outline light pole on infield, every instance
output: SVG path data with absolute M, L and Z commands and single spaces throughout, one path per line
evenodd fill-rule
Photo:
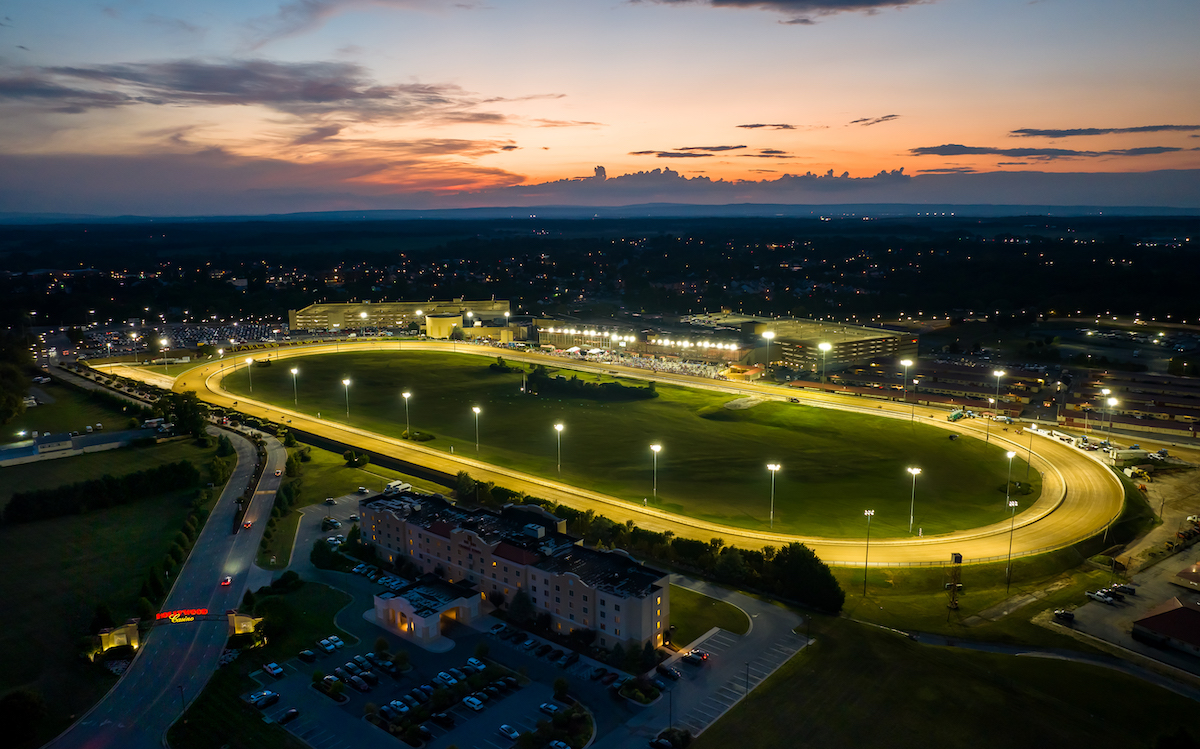
M 293 380 L 294 394 L 294 405 L 298 407 L 298 395 L 297 382 L 298 368 L 292 368 L 290 371 Z
M 475 443 L 477 454 L 479 451 L 479 416 L 481 412 L 481 408 L 477 406 L 471 407 L 475 417 Z
M 912 490 L 910 502 L 910 518 L 909 533 L 911 533 L 914 523 L 915 497 L 915 484 L 917 476 L 921 474 L 922 469 L 918 467 L 910 467 L 906 469 L 912 475 Z
M 406 431 L 405 435 L 407 439 L 412 439 L 409 409 L 409 400 L 412 394 L 411 392 L 406 391 L 401 394 L 404 400 L 406 416 Z
M 562 423 L 557 423 L 553 426 L 556 432 L 557 442 L 557 470 L 561 475 L 561 436 L 564 426 Z
M 662 448 L 661 445 L 656 443 L 651 445 L 650 448 L 652 452 L 653 460 L 653 496 L 657 499 L 657 457 Z
M 781 469 L 781 465 L 776 463 L 770 463 L 766 465 L 771 474 L 770 512 L 770 526 L 773 530 L 773 510 L 775 491 L 775 481 L 776 473 Z
M 865 510 L 864 514 L 867 519 L 867 529 L 864 559 L 864 574 L 863 597 L 867 592 L 867 577 L 869 566 L 869 545 L 871 520 L 875 514 L 875 510 Z

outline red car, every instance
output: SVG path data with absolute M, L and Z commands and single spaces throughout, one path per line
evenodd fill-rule
M 221 581 L 220 586 L 230 586 L 232 582 L 232 576 L 225 576 Z
M 251 529 L 253 522 L 248 520 L 243 523 L 243 527 L 247 529 Z
M 281 476 L 282 474 L 282 470 L 276 470 L 274 475 L 277 477 Z

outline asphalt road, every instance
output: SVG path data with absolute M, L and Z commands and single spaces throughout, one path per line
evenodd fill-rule
M 269 441 L 267 465 L 245 518 L 254 521 L 251 529 L 232 534 L 238 498 L 252 478 L 256 460 L 255 450 L 249 441 L 235 435 L 231 437 L 239 461 L 163 605 L 162 611 L 204 608 L 222 618 L 214 621 L 200 620 L 184 623 L 159 625 L 147 634 L 136 657 L 113 689 L 83 717 L 46 746 L 56 749 L 148 749 L 162 747 L 166 729 L 182 714 L 185 705 L 195 699 L 216 670 L 228 636 L 228 625 L 223 614 L 240 603 L 270 509 L 270 500 L 281 481 L 273 472 L 283 468 L 287 452 L 274 439 Z M 225 575 L 233 576 L 231 586 L 219 585 Z
M 1043 474 L 1043 492 L 1038 501 L 1018 514 L 1010 543 L 1015 556 L 1061 548 L 1101 530 L 1118 516 L 1123 503 L 1123 488 L 1112 472 L 1089 455 L 1049 438 L 1021 436 L 989 428 L 980 419 L 948 423 L 943 410 L 823 393 L 808 392 L 782 386 L 712 380 L 665 372 L 654 372 L 611 364 L 594 364 L 505 349 L 506 359 L 605 372 L 745 396 L 796 398 L 807 405 L 872 414 L 890 418 L 917 418 L 959 434 L 985 436 L 1023 455 L 1030 451 L 1032 466 Z M 331 420 L 321 419 L 225 392 L 219 387 L 223 375 L 234 370 L 215 363 L 191 368 L 172 380 L 157 372 L 114 365 L 119 374 L 179 391 L 196 391 L 203 401 L 273 421 L 289 421 L 295 428 L 358 448 L 379 452 L 450 475 L 464 469 L 477 478 L 582 509 L 592 509 L 620 523 L 630 519 L 646 529 L 706 540 L 718 536 L 731 544 L 751 548 L 799 541 L 809 546 L 829 565 L 860 566 L 866 555 L 866 539 L 834 539 L 738 529 L 636 505 L 614 497 L 440 451 L 424 445 L 386 437 Z M 870 565 L 943 564 L 957 551 L 969 562 L 1005 558 L 1010 546 L 1009 522 L 1004 522 L 946 535 L 909 538 L 873 539 L 870 543 Z M 497 348 L 459 343 L 381 340 L 355 343 L 351 350 L 416 351 L 457 351 L 495 357 Z M 336 352 L 342 347 L 319 344 L 270 351 L 273 359 Z

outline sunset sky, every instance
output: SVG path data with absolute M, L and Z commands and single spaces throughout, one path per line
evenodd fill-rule
M 1200 206 L 1200 4 L 1192 0 L 757 0 L 497 0 L 455 3 L 430 0 L 99 0 L 18 0 L 0 5 L 0 211 L 163 215 L 550 204 L 928 202 Z

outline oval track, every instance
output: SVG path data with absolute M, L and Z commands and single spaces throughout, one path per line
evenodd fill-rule
M 863 565 L 866 539 L 836 539 L 755 531 L 716 524 L 637 505 L 621 499 L 362 430 L 227 393 L 219 385 L 223 376 L 246 364 L 222 368 L 214 364 L 194 367 L 173 379 L 149 371 L 115 365 L 103 368 L 180 392 L 193 391 L 206 403 L 235 410 L 274 422 L 289 418 L 294 427 L 357 448 L 381 453 L 451 475 L 465 469 L 477 478 L 579 509 L 591 509 L 617 522 L 632 520 L 645 529 L 705 540 L 719 536 L 729 544 L 751 548 L 802 541 L 830 565 Z M 1013 557 L 1065 547 L 1100 531 L 1117 518 L 1123 506 L 1124 489 L 1112 471 L 1088 455 L 1055 440 L 1037 436 L 1032 443 L 1032 465 L 1043 474 L 1043 492 L 1038 501 L 1018 514 L 1012 540 Z M 983 430 L 974 423 L 947 423 L 944 410 L 866 401 L 859 397 L 807 392 L 781 386 L 729 382 L 607 364 L 596 364 L 504 349 L 504 358 L 600 373 L 614 371 L 622 376 L 741 395 L 796 398 L 809 405 L 894 418 L 921 418 L 925 423 L 976 437 Z M 869 558 L 872 566 L 944 564 L 955 551 L 971 562 L 1004 558 L 1009 551 L 1009 522 L 938 536 L 872 539 Z M 430 341 L 380 341 L 363 341 L 348 346 L 313 344 L 269 351 L 272 358 L 367 351 L 454 351 L 495 357 L 497 348 Z M 1004 432 L 993 432 L 990 438 L 1024 455 L 1031 445 L 1010 440 Z

